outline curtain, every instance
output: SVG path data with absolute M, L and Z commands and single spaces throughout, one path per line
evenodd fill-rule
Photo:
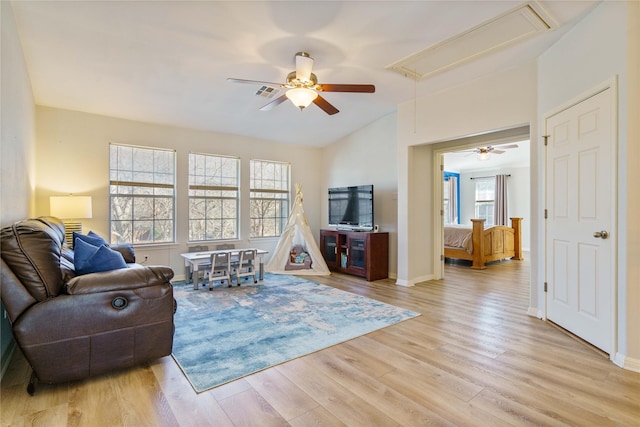
M 449 182 L 448 189 L 448 199 L 449 203 L 448 216 L 448 224 L 457 224 L 458 222 L 457 216 L 458 208 L 457 203 L 458 199 L 457 194 L 457 177 L 449 176 L 448 181 Z
M 507 179 L 508 175 L 502 174 L 500 175 L 496 175 L 495 191 L 494 210 L 494 221 L 495 225 L 508 225 L 507 190 Z

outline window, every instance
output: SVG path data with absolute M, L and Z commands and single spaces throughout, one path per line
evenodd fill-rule
M 239 186 L 239 158 L 212 155 L 189 153 L 189 160 L 189 241 L 204 241 L 230 239 L 238 238 Z
M 175 150 L 158 149 L 110 144 L 110 238 L 112 243 L 152 244 L 174 242 L 175 194 Z
M 473 178 L 475 181 L 475 217 L 481 219 L 485 219 L 485 226 L 494 226 L 494 211 L 495 189 L 495 178 Z
M 280 236 L 288 219 L 290 199 L 290 165 L 286 163 L 260 160 L 250 160 L 250 237 L 265 237 Z
M 445 171 L 444 174 L 443 199 L 443 216 L 445 224 L 459 224 L 460 204 L 460 174 L 452 172 Z

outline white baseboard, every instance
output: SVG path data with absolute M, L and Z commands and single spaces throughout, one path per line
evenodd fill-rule
M 631 371 L 640 373 L 640 359 L 636 359 L 627 357 L 624 354 L 616 353 L 616 355 L 611 359 L 613 363 L 620 367 Z
M 530 316 L 535 317 L 539 319 L 544 319 L 544 317 L 543 313 L 536 308 L 534 307 L 529 307 L 527 311 L 527 314 Z
M 434 280 L 434 276 L 432 275 L 427 275 L 419 277 L 409 280 L 396 279 L 396 285 L 409 287 L 421 282 L 432 280 Z

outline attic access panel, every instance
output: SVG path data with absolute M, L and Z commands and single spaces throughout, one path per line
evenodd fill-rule
M 427 48 L 386 67 L 403 75 L 419 81 L 448 70 L 519 42 L 551 29 L 555 26 L 551 18 L 537 5 L 533 3 L 527 3 L 507 12 L 455 36 Z

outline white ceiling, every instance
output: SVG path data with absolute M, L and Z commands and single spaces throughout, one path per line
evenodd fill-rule
M 529 140 L 516 140 L 512 142 L 501 144 L 494 144 L 493 147 L 504 152 L 500 154 L 490 153 L 487 160 L 479 160 L 476 153 L 470 152 L 471 148 L 449 152 L 444 154 L 444 166 L 446 171 L 465 173 L 476 172 L 486 170 L 507 169 L 510 167 L 529 167 L 530 149 L 530 145 Z M 500 148 L 505 145 L 511 145 L 516 144 L 518 148 L 504 149 Z
M 594 6 L 595 1 L 542 1 L 538 2 L 558 24 L 558 28 L 524 42 L 418 82 L 386 69 L 390 64 L 478 25 L 523 3 L 516 1 L 450 1 L 200 1 L 12 1 L 36 104 L 136 120 L 241 135 L 293 144 L 320 146 L 330 143 L 396 110 L 398 104 L 479 77 L 530 62 L 551 45 Z M 341 111 L 330 117 L 314 105 L 301 112 L 288 101 L 269 111 L 257 111 L 269 101 L 255 95 L 260 86 L 228 83 L 226 77 L 281 82 L 294 68 L 294 53 L 307 50 L 315 59 L 314 70 L 320 83 L 375 84 L 375 94 L 325 93 L 324 97 Z

